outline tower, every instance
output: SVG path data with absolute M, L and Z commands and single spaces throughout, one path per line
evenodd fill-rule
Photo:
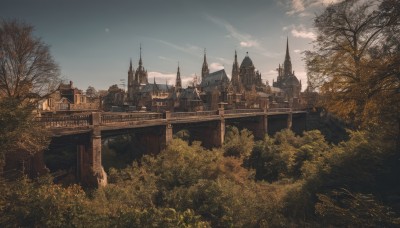
M 128 99 L 131 100 L 133 95 L 134 78 L 133 70 L 134 72 L 134 70 L 132 66 L 132 59 L 130 59 L 130 64 L 128 72 Z
M 178 61 L 177 76 L 176 76 L 175 91 L 181 90 L 180 89 L 182 88 L 182 84 L 180 74 L 180 70 L 179 63 Z
M 232 84 L 238 93 L 241 89 L 240 74 L 239 66 L 237 60 L 237 53 L 235 49 L 235 55 L 233 64 L 232 69 L 232 80 L 231 78 Z
M 139 65 L 135 73 L 135 82 L 140 85 L 141 84 L 148 84 L 148 79 L 147 70 L 144 69 L 142 59 L 141 53 L 142 49 L 140 44 L 140 54 Z
M 285 78 L 289 77 L 292 73 L 292 65 L 289 52 L 288 39 L 287 37 L 287 42 L 286 53 L 284 63 L 284 72 L 283 77 Z
M 202 82 L 204 78 L 208 76 L 209 72 L 209 70 L 206 58 L 206 49 L 204 49 L 204 58 L 202 68 L 201 76 Z

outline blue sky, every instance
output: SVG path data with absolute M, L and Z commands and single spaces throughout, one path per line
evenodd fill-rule
M 284 59 L 287 36 L 289 40 L 290 52 L 295 73 L 303 83 L 303 90 L 306 85 L 306 74 L 301 52 L 312 47 L 311 42 L 316 36 L 311 26 L 314 14 L 322 12 L 325 5 L 338 0 L 213 0 L 148 0 L 144 1 L 128 0 L 34 0 L 0 0 L 0 17 L 5 19 L 12 18 L 20 19 L 35 26 L 35 34 L 51 47 L 51 53 L 60 66 L 62 75 L 65 80 L 72 80 L 75 86 L 84 90 L 90 85 L 98 89 L 106 89 L 113 84 L 122 84 L 121 79 L 126 81 L 130 58 L 133 62 L 133 68 L 137 68 L 139 57 L 139 46 L 142 45 L 142 56 L 144 67 L 149 71 L 149 81 L 153 81 L 154 76 L 158 83 L 174 84 L 178 61 L 181 69 L 181 74 L 184 84 L 193 79 L 193 75 L 200 75 L 204 49 L 206 48 L 209 67 L 211 72 L 223 68 L 230 76 L 235 50 L 237 50 L 239 65 L 247 51 L 255 66 L 262 74 L 263 81 L 276 79 L 277 74 L 275 70 Z

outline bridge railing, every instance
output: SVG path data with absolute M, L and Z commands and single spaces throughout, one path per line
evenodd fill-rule
M 171 114 L 171 118 L 183 118 L 187 117 L 206 116 L 213 116 L 218 115 L 218 111 L 216 110 L 212 111 L 206 111 L 188 112 L 172 112 Z
M 136 113 L 134 114 L 102 114 L 101 117 L 101 124 L 121 123 L 122 122 L 140 121 L 147 120 L 162 119 L 162 114 L 158 113 Z
M 279 112 L 290 112 L 293 110 L 290 108 L 270 108 L 272 109 L 268 109 L 268 112 L 274 113 Z
M 36 116 L 35 121 L 40 124 L 46 128 L 68 127 L 72 127 L 89 126 L 91 123 L 92 118 L 91 114 L 82 114 L 80 115 L 63 116 L 51 117 L 37 117 Z
M 239 114 L 250 113 L 254 113 L 263 112 L 263 110 L 261 109 L 233 109 L 229 110 L 224 110 L 224 113 L 227 114 Z

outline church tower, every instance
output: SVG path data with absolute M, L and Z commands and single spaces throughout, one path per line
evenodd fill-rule
M 283 77 L 285 78 L 289 77 L 292 73 L 292 65 L 289 53 L 288 38 L 287 39 L 286 56 L 285 55 L 284 66 L 284 72 Z
M 134 78 L 133 70 L 134 72 L 134 70 L 132 66 L 132 58 L 130 61 L 130 64 L 128 72 L 128 98 L 130 101 L 133 97 Z
M 231 80 L 232 84 L 237 92 L 239 92 L 241 89 L 240 73 L 239 66 L 237 60 L 237 53 L 235 49 L 235 56 L 232 68 L 232 76 Z
M 142 49 L 140 44 L 140 54 L 139 65 L 135 73 L 135 82 L 140 85 L 141 84 L 148 84 L 148 77 L 147 70 L 144 69 L 141 55 L 141 51 Z
M 206 49 L 204 49 L 204 58 L 202 67 L 201 78 L 203 82 L 203 79 L 209 75 L 209 70 L 206 58 Z
M 177 91 L 181 90 L 182 86 L 182 84 L 180 75 L 180 71 L 179 62 L 178 64 L 177 73 L 175 87 L 175 91 Z

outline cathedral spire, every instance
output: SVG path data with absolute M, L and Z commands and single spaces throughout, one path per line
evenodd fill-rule
M 141 58 L 142 48 L 140 43 L 140 53 L 139 66 L 142 66 L 142 56 Z
M 292 64 L 290 58 L 289 52 L 288 37 L 287 39 L 286 54 L 284 62 L 284 73 L 283 75 L 285 78 L 290 76 L 292 73 Z
M 286 52 L 285 61 L 288 60 L 290 61 L 289 47 L 288 42 L 288 38 L 287 36 L 287 41 Z
M 204 58 L 202 68 L 201 76 L 202 80 L 206 77 L 208 76 L 209 72 L 209 70 L 206 58 L 206 49 L 204 49 Z
M 132 72 L 133 71 L 132 66 L 132 59 L 131 57 L 130 62 L 129 72 Z
M 175 89 L 178 90 L 182 88 L 182 84 L 180 75 L 180 71 L 179 62 L 178 63 L 177 74 L 176 78 Z

